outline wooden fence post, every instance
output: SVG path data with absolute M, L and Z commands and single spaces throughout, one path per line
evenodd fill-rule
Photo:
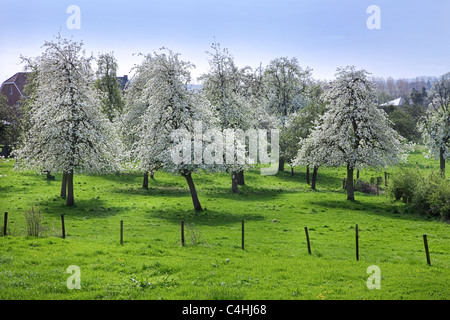
M 359 239 L 358 228 L 358 224 L 356 224 L 355 234 L 356 242 L 356 260 L 359 261 Z
M 61 214 L 61 218 L 62 230 L 62 238 L 65 239 L 65 225 L 64 218 L 64 214 Z
M 431 263 L 429 251 L 428 247 L 427 236 L 426 234 L 423 234 L 423 237 L 425 249 L 428 266 L 429 264 L 431 267 Z
M 308 229 L 305 225 L 305 231 L 307 243 L 308 253 L 311 254 L 311 250 L 309 236 Z
M 181 242 L 182 246 L 185 246 L 184 228 L 184 221 L 181 221 Z
M 4 214 L 4 226 L 3 235 L 6 236 L 7 234 L 7 224 L 8 212 L 5 211 Z
M 123 220 L 121 220 L 120 223 L 120 244 L 123 245 Z
M 244 250 L 244 219 L 242 219 L 242 245 L 241 243 L 242 247 L 242 250 Z

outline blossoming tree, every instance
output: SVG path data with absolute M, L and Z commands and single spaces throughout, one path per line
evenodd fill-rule
M 307 161 L 314 166 L 322 165 L 335 166 L 345 165 L 347 170 L 347 200 L 354 200 L 354 169 L 366 166 L 380 168 L 394 164 L 406 159 L 409 146 L 404 143 L 404 139 L 392 128 L 385 112 L 374 103 L 374 96 L 375 90 L 374 86 L 368 78 L 368 72 L 364 70 L 356 70 L 354 66 L 338 69 L 336 77 L 329 88 L 321 96 L 328 105 L 327 110 L 316 123 L 307 139 L 303 141 L 299 153 L 299 159 L 302 155 L 309 154 Z
M 222 49 L 218 43 L 212 43 L 213 52 L 208 52 L 210 57 L 209 61 L 210 69 L 208 73 L 202 75 L 200 79 L 203 83 L 203 92 L 217 114 L 219 127 L 222 131 L 229 130 L 247 130 L 255 126 L 256 114 L 257 110 L 251 107 L 250 100 L 245 97 L 246 89 L 244 78 L 246 68 L 241 70 L 235 65 L 233 57 L 229 54 L 227 49 Z M 243 181 L 243 171 L 249 166 L 244 162 L 234 161 L 234 163 L 228 164 L 224 164 L 224 169 L 231 174 L 232 180 L 232 191 L 238 193 L 239 191 L 238 187 L 239 181 Z M 235 138 L 236 148 L 240 145 L 244 146 L 245 142 L 245 137 L 238 137 L 236 134 Z
M 430 154 L 439 159 L 441 176 L 445 177 L 445 162 L 450 156 L 450 74 L 446 74 L 434 85 L 430 93 L 429 99 L 430 103 L 427 111 L 424 117 L 419 123 L 418 127 L 424 142 L 427 146 Z
M 149 157 L 150 155 L 143 161 L 139 161 L 137 153 L 138 149 L 137 147 L 142 136 L 142 132 L 146 131 L 142 123 L 142 118 L 144 114 L 150 106 L 149 102 L 151 91 L 145 88 L 151 76 L 152 61 L 153 57 L 150 55 L 145 55 L 140 54 L 143 58 L 142 62 L 134 67 L 134 76 L 125 90 L 124 99 L 125 102 L 123 116 L 118 118 L 119 129 L 124 146 L 124 158 L 133 166 L 132 170 L 136 169 L 143 173 L 143 188 L 148 190 L 148 180 L 149 174 L 153 178 L 156 171 L 161 168 L 161 162 L 156 158 L 157 153 Z
M 91 68 L 91 57 L 86 58 L 82 48 L 83 44 L 64 39 L 59 34 L 54 41 L 45 42 L 44 46 L 45 50 L 42 55 L 34 59 L 25 59 L 30 67 L 37 72 L 34 80 L 35 91 L 30 104 L 30 121 L 29 128 L 19 148 L 14 152 L 17 160 L 16 169 L 43 171 L 62 172 L 63 176 L 61 191 L 61 196 L 67 196 L 66 200 L 67 206 L 74 205 L 73 177 L 76 172 L 93 173 L 99 173 L 119 168 L 115 160 L 120 148 L 115 131 L 111 124 L 101 111 L 101 98 L 94 86 L 94 74 Z
M 174 155 L 178 142 L 187 140 L 189 145 L 185 150 L 196 150 L 191 144 L 195 129 L 195 122 L 201 123 L 204 127 L 201 132 L 207 129 L 215 118 L 211 112 L 208 102 L 197 92 L 189 88 L 191 78 L 190 69 L 194 67 L 191 63 L 180 60 L 178 54 L 163 48 L 162 52 L 146 55 L 141 65 L 137 66 L 140 81 L 144 84 L 134 93 L 135 105 L 141 109 L 133 112 L 137 121 L 131 130 L 134 132 L 133 155 L 132 159 L 138 168 L 143 171 L 153 170 L 157 167 L 170 173 L 182 175 L 187 181 L 195 210 L 202 210 L 192 177 L 192 173 L 201 170 L 211 170 L 216 166 L 198 162 L 192 161 L 192 153 L 185 154 L 177 159 Z M 200 152 L 203 152 L 203 143 L 200 147 Z M 180 135 L 181 130 L 186 134 Z

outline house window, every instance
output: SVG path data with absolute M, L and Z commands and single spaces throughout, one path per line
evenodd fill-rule
M 9 94 L 12 95 L 13 93 L 13 88 L 11 85 L 9 89 Z

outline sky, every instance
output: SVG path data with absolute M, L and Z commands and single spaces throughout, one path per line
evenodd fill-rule
M 137 53 L 151 53 L 165 47 L 181 54 L 181 59 L 192 63 L 197 67 L 192 72 L 193 81 L 208 70 L 208 51 L 214 41 L 228 49 L 239 67 L 266 65 L 273 59 L 280 57 L 296 57 L 303 68 L 311 67 L 313 78 L 333 80 L 337 68 L 351 65 L 365 69 L 375 77 L 412 78 L 420 76 L 439 76 L 450 71 L 450 25 L 447 16 L 450 11 L 450 0 L 444 0 L 239 0 L 151 0 L 147 1 L 129 0 L 69 0 L 0 0 L 0 82 L 24 69 L 20 56 L 37 57 L 43 52 L 42 46 L 45 41 L 51 40 L 60 32 L 63 37 L 83 42 L 87 54 L 96 56 L 100 53 L 113 52 L 119 66 L 118 75 L 132 75 L 131 68 L 142 60 Z M 79 28 L 69 29 L 66 21 L 73 22 L 73 11 L 66 12 L 70 5 L 76 5 L 79 9 Z M 379 9 L 379 16 L 366 9 L 375 4 Z M 378 29 L 368 28 L 368 21 L 379 25 Z

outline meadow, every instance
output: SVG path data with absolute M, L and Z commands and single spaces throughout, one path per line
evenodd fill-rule
M 296 168 L 293 177 L 288 169 L 273 176 L 262 176 L 257 168 L 245 172 L 245 186 L 239 186 L 240 194 L 232 194 L 230 175 L 200 173 L 192 176 L 204 211 L 195 213 L 185 178 L 157 171 L 154 181 L 150 179 L 148 191 L 142 188 L 142 175 L 133 173 L 102 175 L 74 175 L 75 207 L 66 207 L 64 199 L 59 197 L 61 174 L 56 174 L 53 180 L 46 180 L 46 176 L 30 172 L 17 172 L 13 170 L 14 159 L 0 160 L 0 213 L 8 212 L 7 236 L 0 236 L 0 300 L 105 299 L 236 300 L 445 300 L 450 298 L 449 254 L 450 240 L 448 223 L 411 212 L 402 202 L 395 202 L 387 195 L 383 180 L 379 195 L 356 192 L 356 201 L 348 202 L 342 186 L 345 168 L 320 168 L 315 192 L 306 182 L 305 168 Z M 407 166 L 424 172 L 438 169 L 438 161 L 425 158 L 419 151 L 410 155 Z M 42 231 L 39 237 L 27 236 L 25 213 L 32 209 L 41 212 Z M 80 267 L 81 288 L 69 290 L 67 268 L 73 265 Z M 367 267 L 377 265 L 381 271 L 380 289 L 369 289 Z M 360 178 L 368 181 L 384 173 L 371 170 L 361 170 Z M 427 234 L 432 265 L 427 264 L 422 235 Z M 359 261 L 355 259 L 355 227 L 358 223 Z M 245 221 L 245 249 L 241 248 L 241 220 Z M 307 249 L 304 227 L 308 227 L 311 244 L 311 255 Z M 185 246 L 181 245 L 180 222 L 185 222 Z M 61 214 L 64 214 L 66 237 L 61 237 Z M 120 221 L 123 221 L 123 244 L 120 243 Z M 388 170 L 393 175 L 401 167 Z

